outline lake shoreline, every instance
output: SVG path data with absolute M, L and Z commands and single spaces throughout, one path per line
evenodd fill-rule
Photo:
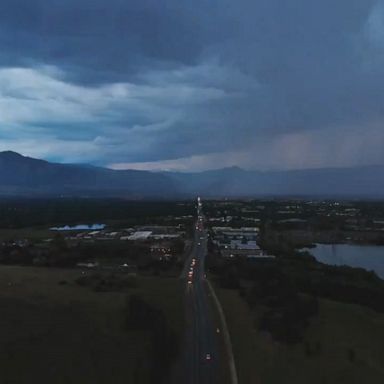
M 376 245 L 367 245 L 348 243 L 335 243 L 331 244 L 327 243 L 316 243 L 313 247 L 309 248 L 310 247 L 301 248 L 301 251 L 307 251 L 319 262 L 330 265 L 341 266 L 345 265 L 351 267 L 358 268 L 362 268 L 368 271 L 373 271 L 382 279 L 384 279 L 384 246 Z

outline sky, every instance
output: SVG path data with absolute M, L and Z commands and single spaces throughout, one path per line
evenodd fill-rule
M 384 0 L 193 0 L 0 0 L 0 151 L 12 150 L 28 156 L 69 163 L 88 163 L 118 169 L 139 169 L 193 171 L 234 166 L 258 170 L 344 167 L 384 163 Z

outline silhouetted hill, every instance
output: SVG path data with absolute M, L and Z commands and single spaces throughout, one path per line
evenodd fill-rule
M 372 197 L 384 197 L 384 166 L 364 166 L 366 167 L 314 169 L 289 171 L 272 171 L 268 172 L 252 171 L 246 171 L 236 167 L 190 174 L 180 173 L 168 173 L 178 184 L 183 185 L 185 191 L 212 197 L 239 196 L 309 196 Z
M 209 197 L 274 196 L 319 196 L 360 197 L 384 197 L 384 166 L 371 166 L 351 168 L 337 168 L 266 172 L 254 171 L 246 171 L 236 167 L 196 173 L 187 173 L 167 172 L 159 173 L 132 170 L 118 171 L 86 165 L 72 165 L 52 163 L 22 156 L 14 152 L 0 152 L 0 196 L 88 196 L 140 198 L 175 198 L 192 197 L 198 194 Z
M 13 152 L 0 152 L 0 195 L 20 195 L 24 196 L 49 195 L 80 196 L 114 196 L 134 198 L 161 197 L 174 196 L 178 194 L 177 187 L 169 177 L 156 173 L 132 170 L 126 171 L 116 171 L 108 169 L 84 165 L 71 165 L 51 163 L 46 161 L 25 157 Z

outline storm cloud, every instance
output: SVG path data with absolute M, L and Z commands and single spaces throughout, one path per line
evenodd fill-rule
M 277 0 L 209 0 L 108 0 L 65 0 L 3 0 L 0 5 L 0 150 L 12 149 L 26 155 L 67 162 L 85 162 L 119 168 L 195 170 L 237 165 L 249 169 L 283 169 L 344 166 L 384 163 L 384 0 L 354 0 L 299 0 L 292 2 Z

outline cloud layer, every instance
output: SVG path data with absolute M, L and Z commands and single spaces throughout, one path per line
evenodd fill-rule
M 27 155 L 68 162 L 87 162 L 119 168 L 195 170 L 237 165 L 250 169 L 283 169 L 384 163 L 384 0 L 348 0 L 332 1 L 298 0 L 293 3 L 276 0 L 243 0 L 236 2 L 228 0 L 170 0 L 50 1 L 3 0 L 0 5 L 0 150 L 12 149 Z

